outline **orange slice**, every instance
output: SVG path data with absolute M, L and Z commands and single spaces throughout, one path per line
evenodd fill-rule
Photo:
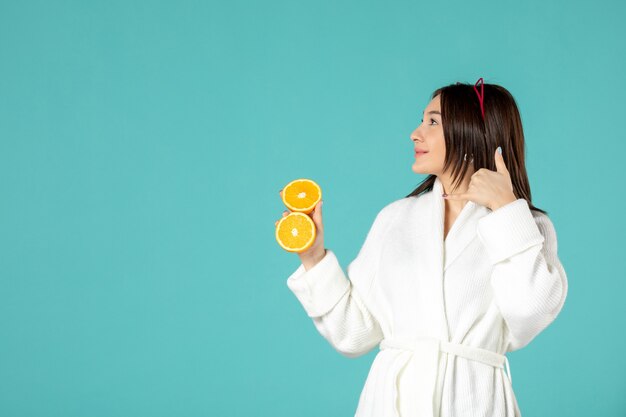
M 316 228 L 313 220 L 306 214 L 298 212 L 292 212 L 280 220 L 276 227 L 276 239 L 281 247 L 287 251 L 299 253 L 305 251 L 313 245 L 316 237 Z
M 312 212 L 316 204 L 321 200 L 322 196 L 321 188 L 313 180 L 301 178 L 292 181 L 283 188 L 282 195 L 283 203 L 293 212 L 299 212 L 308 214 Z

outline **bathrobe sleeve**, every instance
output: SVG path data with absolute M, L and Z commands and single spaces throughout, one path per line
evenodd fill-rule
M 507 325 L 509 332 L 509 352 L 524 347 L 553 321 L 562 309 L 568 291 L 568 283 L 565 271 L 557 255 L 557 239 L 554 227 L 548 216 L 539 212 L 533 213 L 525 199 L 520 198 L 493 211 L 480 219 L 477 228 L 477 234 L 484 245 L 493 268 L 491 280 L 495 301 Z
M 346 277 L 334 252 L 327 248 L 324 258 L 307 271 L 302 264 L 287 278 L 287 285 L 297 298 L 321 335 L 330 343 L 333 348 L 346 357 L 358 357 L 368 352 L 378 345 L 383 338 L 383 334 L 380 324 L 367 307 L 367 301 L 372 282 L 376 277 L 377 268 L 383 237 L 388 225 L 389 206 L 385 206 L 377 215 L 356 258 L 348 265 Z

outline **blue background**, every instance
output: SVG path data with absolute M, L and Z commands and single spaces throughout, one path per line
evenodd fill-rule
M 291 179 L 314 178 L 324 190 L 325 246 L 334 250 L 345 268 L 357 253 L 377 212 L 387 203 L 405 196 L 424 178 L 413 173 L 410 135 L 435 88 L 457 81 L 474 83 L 479 77 L 510 89 L 520 106 L 527 140 L 527 163 L 534 205 L 549 211 L 559 237 L 559 255 L 570 281 L 568 301 L 558 319 L 526 348 L 509 354 L 514 388 L 524 416 L 613 416 L 626 414 L 624 269 L 624 132 L 626 55 L 624 50 L 626 7 L 623 2 L 463 1 L 422 2 L 323 1 L 106 1 L 1 1 L 0 10 L 0 416 L 288 416 L 352 416 L 376 349 L 354 360 L 341 356 L 320 336 L 285 282 L 300 260 L 277 245 L 273 229 L 284 208 L 277 192 Z

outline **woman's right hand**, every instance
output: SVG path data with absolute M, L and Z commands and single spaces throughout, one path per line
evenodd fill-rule
M 326 252 L 324 245 L 324 235 L 322 215 L 322 203 L 320 200 L 317 204 L 314 209 L 309 215 L 314 222 L 316 229 L 316 237 L 311 247 L 301 253 L 297 253 L 306 270 L 310 269 L 320 261 L 325 256 Z M 284 210 L 282 216 L 284 217 L 290 214 L 290 210 Z M 282 188 L 279 193 L 282 199 Z M 275 227 L 278 223 L 278 219 L 275 224 Z

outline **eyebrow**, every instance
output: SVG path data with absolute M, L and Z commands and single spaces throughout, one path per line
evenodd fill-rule
M 427 114 L 436 114 L 440 115 L 442 114 L 438 111 L 433 111 L 435 110 L 431 111 Z

